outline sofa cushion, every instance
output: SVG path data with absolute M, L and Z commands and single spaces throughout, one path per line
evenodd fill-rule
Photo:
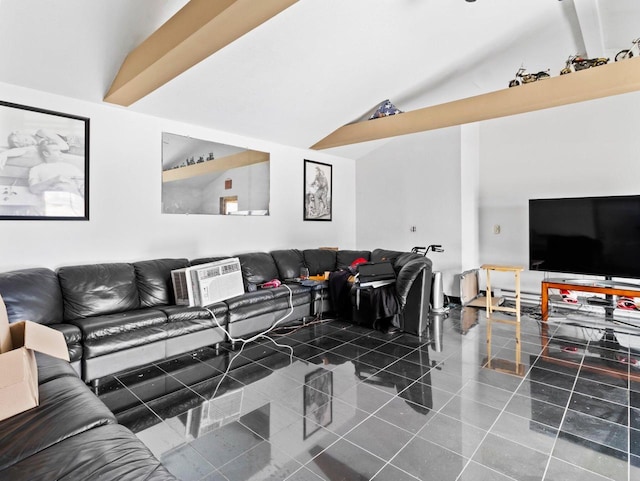
M 246 289 L 251 285 L 258 285 L 279 277 L 278 269 L 273 258 L 269 253 L 261 252 L 256 252 L 238 255 L 241 264 L 243 277 Z
M 300 306 L 306 304 L 310 304 L 310 295 L 307 291 L 307 293 L 298 293 L 293 295 L 290 300 L 289 296 L 280 297 L 275 299 L 275 306 L 276 310 L 290 309 L 292 306 L 295 307 Z M 292 321 L 296 319 L 294 318 L 290 319 L 287 321 Z
M 69 320 L 133 310 L 139 308 L 140 304 L 134 268 L 131 264 L 123 263 L 112 263 L 62 267 L 57 270 L 64 301 L 64 314 L 65 320 Z
M 227 317 L 228 307 L 222 301 L 205 308 L 196 306 L 192 307 L 186 306 L 162 306 L 157 308 L 164 312 L 167 317 L 167 323 L 163 325 L 163 329 L 167 332 L 169 338 L 176 337 L 203 330 L 217 328 L 219 326 L 225 327 L 227 323 Z M 211 310 L 216 317 L 215 321 L 207 309 Z
M 180 305 L 166 306 L 159 306 L 155 309 L 162 311 L 167 317 L 167 323 L 180 322 L 188 320 L 211 319 L 211 315 L 207 309 L 211 309 L 221 325 L 226 324 L 226 315 L 228 311 L 228 306 L 223 302 L 219 302 L 212 305 L 207 306 L 207 308 L 196 306 L 192 307 Z
M 295 296 L 301 294 L 307 294 L 309 297 L 313 287 L 306 286 L 296 283 L 291 283 L 275 288 L 267 289 L 272 293 L 274 298 L 287 298 L 291 295 Z
M 296 249 L 289 249 L 285 250 L 280 250 L 272 251 L 271 255 L 276 263 L 279 274 L 279 280 L 298 278 L 300 275 L 301 268 L 306 267 L 302 253 L 302 252 Z
M 363 258 L 369 261 L 371 255 L 370 251 L 350 250 L 341 250 L 337 252 L 336 261 L 336 270 L 344 269 L 348 268 L 355 260 L 359 258 Z
M 67 439 L 33 455 L 0 473 L 0 477 L 17 481 L 37 480 L 130 481 L 144 480 L 149 481 L 164 481 L 177 480 L 161 464 L 138 438 L 124 426 L 114 424 L 97 427 Z
M 2 443 L 0 443 L 0 471 L 50 447 L 61 441 L 98 426 L 116 422 L 115 418 L 105 405 L 95 396 L 79 378 L 68 376 L 53 379 L 41 385 L 39 389 L 40 395 L 40 405 L 34 408 L 2 421 Z
M 172 270 L 188 267 L 189 263 L 185 257 L 180 259 L 160 259 L 137 262 L 133 263 L 140 300 L 141 307 L 152 307 L 160 305 L 175 304 L 171 274 Z
M 76 325 L 81 329 L 84 341 L 89 341 L 98 340 L 125 332 L 131 332 L 154 326 L 158 326 L 167 322 L 166 316 L 162 311 L 154 309 L 139 309 L 126 312 L 75 320 L 71 322 Z
M 262 289 L 260 290 L 246 293 L 242 295 L 231 298 L 224 301 L 228 308 L 230 313 L 239 308 L 260 304 L 266 302 L 272 301 L 274 297 L 273 289 Z
M 259 303 L 249 304 L 245 304 L 241 306 L 230 309 L 228 321 L 231 325 L 231 323 L 274 312 L 281 309 L 275 299 L 271 298 L 270 300 L 266 300 Z
M 63 300 L 58 279 L 54 271 L 46 268 L 32 268 L 13 271 L 0 274 L 0 293 L 6 306 L 9 322 L 16 322 L 22 320 L 29 320 L 42 324 L 51 324 L 63 322 Z
M 302 251 L 305 263 L 309 270 L 310 275 L 320 275 L 327 271 L 334 271 L 336 268 L 336 251 L 321 249 L 311 249 Z
M 168 323 L 162 326 L 162 328 L 167 334 L 167 338 L 172 338 L 196 332 L 202 331 L 206 329 L 213 329 L 218 327 L 214 320 L 209 317 L 202 319 L 189 319 Z M 219 321 L 221 326 L 225 326 L 227 322 L 223 323 Z
M 229 256 L 221 256 L 219 257 L 208 257 L 198 258 L 190 260 L 189 264 L 192 266 L 199 265 L 207 263 L 215 262 L 229 258 Z
M 83 348 L 83 359 L 87 360 L 108 354 L 120 352 L 125 350 L 158 342 L 164 341 L 169 337 L 164 324 L 162 325 L 156 325 L 131 331 L 124 331 L 116 333 L 107 337 L 97 338 L 85 341 Z M 118 369 L 120 370 L 136 366 L 142 364 L 139 362 L 134 362 Z M 83 376 L 85 379 L 93 374 L 86 372 L 83 367 Z

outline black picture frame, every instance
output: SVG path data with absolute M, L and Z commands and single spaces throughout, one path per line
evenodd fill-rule
M 303 390 L 303 414 L 304 418 L 303 427 L 303 440 L 305 440 L 321 428 L 331 424 L 333 412 L 332 408 L 333 392 L 333 372 L 322 368 L 318 368 L 305 376 L 305 382 Z
M 305 159 L 304 162 L 304 183 L 303 206 L 303 219 L 306 221 L 332 221 L 332 165 Z
M 90 118 L 2 101 L 0 101 L 0 220 L 89 220 L 89 144 Z

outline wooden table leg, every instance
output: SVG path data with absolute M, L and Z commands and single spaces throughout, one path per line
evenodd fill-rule
M 541 313 L 542 321 L 545 322 L 548 320 L 548 288 L 546 283 L 542 281 L 541 294 Z

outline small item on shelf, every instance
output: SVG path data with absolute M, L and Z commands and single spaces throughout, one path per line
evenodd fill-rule
M 627 310 L 638 310 L 638 307 L 636 303 L 634 298 L 626 297 L 619 297 L 617 301 L 616 306 L 618 309 Z
M 604 65 L 609 62 L 609 58 L 601 57 L 589 59 L 576 54 L 577 55 L 570 55 L 565 63 L 565 67 L 560 71 L 560 75 L 570 74 L 569 73 L 587 69 L 593 67 Z
M 563 300 L 563 302 L 565 302 L 573 304 L 577 304 L 578 302 L 577 295 L 573 292 L 569 290 L 565 289 L 560 289 L 560 294 Z
M 520 67 L 515 75 L 515 78 L 509 82 L 509 87 L 513 87 L 521 85 L 520 83 L 524 84 L 546 79 L 550 77 L 548 68 L 546 71 L 540 71 L 536 73 L 528 73 L 524 67 Z
M 623 49 L 617 53 L 614 59 L 616 62 L 622 60 L 634 57 L 634 50 L 636 53 L 636 55 L 640 54 L 640 38 L 637 38 L 632 41 L 632 46 L 628 49 Z
M 368 119 L 371 120 L 383 117 L 395 115 L 403 112 L 387 99 L 380 104 L 375 111 Z

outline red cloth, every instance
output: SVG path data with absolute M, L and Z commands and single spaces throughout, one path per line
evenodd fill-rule
M 354 268 L 358 266 L 360 264 L 368 262 L 367 260 L 361 257 L 356 259 L 350 264 L 350 267 Z

